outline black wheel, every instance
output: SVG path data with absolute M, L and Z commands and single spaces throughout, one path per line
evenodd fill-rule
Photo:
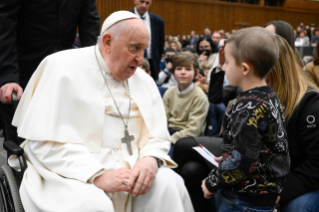
M 21 200 L 18 187 L 13 173 L 11 167 L 10 167 L 6 164 L 4 164 L 0 169 L 0 180 L 2 205 L 0 205 L 1 206 L 0 210 L 1 212 L 3 208 L 5 212 L 24 212 L 23 206 Z

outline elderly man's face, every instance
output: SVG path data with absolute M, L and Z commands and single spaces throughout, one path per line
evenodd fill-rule
M 125 30 L 120 34 L 118 40 L 111 39 L 111 42 L 109 46 L 107 46 L 106 51 L 108 55 L 107 58 L 107 64 L 111 71 L 114 77 L 119 81 L 124 81 L 131 77 L 135 73 L 136 69 L 143 61 L 144 51 L 147 47 L 149 43 L 149 33 L 144 23 L 139 19 L 132 19 Z
M 152 0 L 134 0 L 134 1 L 136 8 L 137 11 L 141 16 L 145 14 L 149 9 L 152 3 Z

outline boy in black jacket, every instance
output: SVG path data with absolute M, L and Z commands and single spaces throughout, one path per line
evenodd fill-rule
M 224 117 L 223 124 L 223 140 L 222 147 L 223 155 L 219 163 L 219 167 L 212 170 L 208 177 L 204 180 L 202 186 L 205 198 L 210 198 L 217 193 L 215 198 L 216 202 L 217 211 L 248 211 L 252 210 L 265 211 L 273 211 L 276 200 L 281 191 L 284 180 L 289 171 L 290 161 L 288 151 L 288 146 L 285 122 L 285 109 L 274 91 L 265 83 L 265 78 L 276 63 L 279 57 L 279 50 L 275 35 L 260 27 L 254 27 L 237 31 L 229 38 L 225 47 L 225 63 L 223 67 L 230 85 L 235 86 L 240 86 L 243 91 L 239 96 L 236 103 L 229 108 Z

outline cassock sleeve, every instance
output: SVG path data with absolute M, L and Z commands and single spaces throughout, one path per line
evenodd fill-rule
M 28 144 L 33 154 L 37 159 L 41 163 L 50 170 L 64 177 L 78 180 L 86 183 L 87 182 L 92 183 L 96 177 L 104 173 L 105 171 L 101 163 L 98 162 L 91 153 L 85 146 L 81 144 L 67 143 L 63 143 L 51 141 L 40 141 L 28 140 Z

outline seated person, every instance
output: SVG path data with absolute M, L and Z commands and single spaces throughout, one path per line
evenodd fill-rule
M 188 52 L 183 52 L 174 57 L 173 62 L 173 74 L 179 85 L 170 88 L 166 92 L 163 99 L 167 118 L 168 126 L 171 136 L 171 140 L 173 144 L 179 139 L 184 137 L 204 135 L 203 134 L 205 127 L 205 121 L 209 107 L 208 99 L 202 90 L 194 84 L 194 80 L 198 72 L 199 67 L 198 64 L 197 56 Z M 173 149 L 171 149 L 170 154 L 172 154 Z
M 139 69 L 140 68 L 144 71 L 149 75 L 151 76 L 150 66 L 149 61 L 145 58 L 144 57 L 143 62 L 139 65 Z
M 289 173 L 290 160 L 288 150 L 288 145 L 285 121 L 285 108 L 271 87 L 266 84 L 265 78 L 278 61 L 279 55 L 279 49 L 275 35 L 265 29 L 258 27 L 253 27 L 236 31 L 227 41 L 225 48 L 225 62 L 223 66 L 231 86 L 240 86 L 243 91 L 239 96 L 236 103 L 229 108 L 224 117 L 223 124 L 223 141 L 221 145 L 222 152 L 222 157 L 216 159 L 219 163 L 219 167 L 214 168 L 203 182 L 202 186 L 205 198 L 210 198 L 217 193 L 215 198 L 217 211 L 227 211 L 228 207 L 236 208 L 237 212 L 245 209 L 252 210 L 273 211 L 277 199 L 279 194 L 282 190 L 285 177 Z M 264 57 L 258 57 L 258 55 L 264 55 Z
M 64 51 L 53 54 L 43 60 L 29 82 L 17 109 L 13 122 L 18 128 L 18 136 L 26 139 L 22 145 L 24 149 L 28 167 L 25 172 L 20 188 L 21 198 L 25 211 L 35 212 L 42 211 L 110 212 L 175 211 L 181 212 L 193 210 L 187 191 L 181 178 L 167 167 L 177 167 L 167 154 L 170 146 L 170 138 L 166 128 L 165 110 L 153 79 L 144 73 L 138 66 L 143 60 L 143 54 L 150 40 L 148 29 L 138 15 L 125 11 L 112 13 L 105 21 L 97 45 L 81 49 Z M 16 167 L 16 158 L 12 157 L 8 160 L 10 165 Z
M 169 88 L 173 86 L 177 85 L 177 82 L 172 74 L 172 61 L 174 57 L 176 54 L 175 50 L 172 48 L 167 48 L 164 50 L 165 68 L 166 69 L 161 70 L 158 77 L 157 85 L 165 88 Z
M 302 30 L 304 31 L 302 31 L 299 33 L 299 37 L 297 38 L 296 39 L 296 43 L 295 41 L 296 46 L 305 47 L 310 46 L 310 43 L 309 38 L 310 37 L 306 36 L 306 31 Z

